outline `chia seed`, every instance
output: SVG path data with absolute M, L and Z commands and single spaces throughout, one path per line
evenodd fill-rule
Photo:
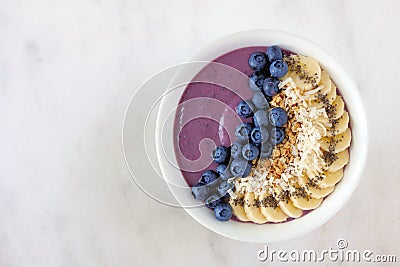
M 271 195 L 270 195 L 266 197 L 262 200 L 262 206 L 265 207 L 271 207 L 275 209 L 278 207 L 278 201 Z

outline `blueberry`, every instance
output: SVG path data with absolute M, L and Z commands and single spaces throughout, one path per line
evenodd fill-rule
M 252 166 L 250 162 L 246 167 L 246 168 L 242 176 L 243 177 L 247 177 L 250 173 L 252 169 Z
M 221 197 L 226 195 L 228 190 L 231 189 L 235 188 L 234 187 L 233 183 L 231 183 L 227 181 L 223 181 L 218 187 L 217 190 L 219 194 Z
M 272 109 L 271 109 L 269 113 L 269 120 L 270 124 L 277 127 L 281 127 L 285 125 L 287 123 L 288 117 L 286 112 L 283 108 L 277 107 Z
M 261 127 L 255 127 L 252 131 L 250 136 L 251 140 L 254 144 L 260 144 L 264 141 L 268 139 L 269 135 L 268 131 L 265 127 L 259 128 Z
M 279 91 L 279 86 L 278 88 L 279 83 L 279 79 L 278 79 L 274 77 L 269 77 L 264 80 L 263 91 L 265 95 L 272 97 L 276 95 Z
M 248 123 L 243 123 L 239 125 L 236 130 L 235 133 L 236 136 L 239 141 L 243 141 L 248 140 L 249 137 L 253 127 L 252 124 Z
M 252 54 L 251 54 L 249 59 L 248 62 L 251 68 L 255 70 L 260 71 L 264 69 L 266 67 L 267 63 L 267 58 L 265 54 L 261 52 L 256 52 Z
M 231 157 L 234 159 L 238 159 L 242 157 L 242 149 L 244 144 L 242 143 L 244 142 L 235 141 L 237 142 L 234 142 L 231 146 Z
M 219 197 L 215 195 L 212 195 L 206 199 L 205 202 L 206 206 L 212 209 L 213 209 L 218 205 L 222 203 L 221 197 L 220 199 Z
M 284 130 L 281 128 L 276 127 L 271 130 L 270 138 L 273 144 L 275 144 L 275 145 L 280 143 L 284 140 L 285 136 Z
M 222 163 L 228 161 L 229 159 L 229 154 L 230 156 L 229 150 L 227 147 L 221 146 L 217 146 L 215 150 L 212 153 L 212 157 L 214 161 L 214 162 L 218 163 Z
M 227 165 L 225 164 L 221 164 L 217 166 L 216 171 L 219 176 L 224 173 L 227 167 Z
M 192 195 L 193 195 L 195 199 L 200 200 L 205 200 L 208 196 L 209 192 L 209 188 L 207 187 L 205 183 L 201 182 L 197 182 L 192 188 Z
M 277 46 L 272 46 L 268 47 L 266 52 L 268 59 L 271 63 L 277 60 L 282 60 L 282 53 L 281 49 Z
M 266 127 L 265 126 L 261 126 L 260 128 L 262 137 L 262 142 L 267 141 L 269 137 L 269 130 L 270 126 Z
M 251 160 L 253 160 L 257 158 L 259 154 L 259 150 L 258 147 L 251 143 L 244 145 L 244 146 L 242 150 L 242 154 L 243 158 L 250 161 Z
M 253 96 L 252 101 L 255 107 L 259 109 L 268 109 L 269 107 L 269 105 L 268 100 L 267 100 L 262 92 L 255 92 Z
M 280 77 L 284 76 L 288 71 L 288 67 L 287 63 L 282 60 L 277 60 L 273 62 L 272 63 L 270 66 L 270 70 L 271 76 L 279 78 Z
M 206 183 L 204 184 L 208 184 L 214 181 L 218 178 L 218 175 L 215 171 L 211 170 L 207 170 L 201 175 L 200 182 Z
M 224 180 L 226 180 L 232 177 L 233 177 L 233 176 L 230 171 L 228 167 L 227 169 L 227 165 L 223 164 L 219 164 L 221 165 L 217 166 L 216 171 L 220 177 Z
M 265 77 L 263 73 L 257 71 L 255 72 L 249 76 L 249 87 L 254 91 L 258 91 L 262 89 L 263 87 Z
M 214 214 L 217 220 L 220 221 L 229 221 L 232 216 L 232 209 L 228 203 L 221 203 L 214 208 Z
M 248 103 L 244 100 L 243 99 L 236 107 L 236 111 L 238 115 L 242 117 L 247 118 L 253 115 L 253 113 L 252 109 Z
M 254 125 L 258 127 L 263 126 L 265 127 L 269 125 L 269 121 L 268 114 L 265 110 L 260 110 L 256 111 L 253 118 L 254 124 Z
M 272 152 L 274 147 L 271 143 L 267 142 L 263 142 L 261 145 L 260 158 L 264 158 L 262 159 L 269 158 L 272 154 Z
M 230 199 L 231 198 L 229 194 L 228 193 L 226 194 L 222 197 L 221 196 L 221 201 L 224 203 L 229 203 Z
M 243 145 L 241 142 L 234 142 L 231 146 L 231 157 L 234 159 L 240 158 L 241 157 L 241 153 Z
M 235 177 L 244 177 L 248 176 L 251 170 L 251 165 L 247 160 L 241 159 L 236 159 L 232 161 L 230 167 L 231 172 L 234 176 Z
M 251 140 L 254 144 L 260 144 L 262 141 L 262 136 L 261 131 L 259 127 L 255 127 L 252 131 L 250 136 Z

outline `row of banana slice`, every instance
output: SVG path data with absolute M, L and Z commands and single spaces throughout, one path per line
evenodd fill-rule
M 313 179 L 310 184 L 310 175 L 305 174 L 299 177 L 297 183 L 294 187 L 303 189 L 306 195 L 291 195 L 283 201 L 277 200 L 277 207 L 265 207 L 262 205 L 255 205 L 266 198 L 271 197 L 271 193 L 267 193 L 260 195 L 256 195 L 252 192 L 248 192 L 242 193 L 236 192 L 237 198 L 243 199 L 244 205 L 237 205 L 232 198 L 230 203 L 232 207 L 234 215 L 241 221 L 250 221 L 259 224 L 270 222 L 283 222 L 289 218 L 297 218 L 301 216 L 305 210 L 311 210 L 316 208 L 320 205 L 324 198 L 334 190 L 335 186 L 343 177 L 343 170 L 349 159 L 349 154 L 348 150 L 351 142 L 351 131 L 349 127 L 349 114 L 345 109 L 345 105 L 342 97 L 338 95 L 336 86 L 331 80 L 328 73 L 321 69 L 318 61 L 313 58 L 300 55 L 292 55 L 290 56 L 307 76 L 312 77 L 318 86 L 313 85 L 308 81 L 300 78 L 298 72 L 290 71 L 281 80 L 291 77 L 295 84 L 306 92 L 309 107 L 323 108 L 324 104 L 318 99 L 320 94 L 326 95 L 326 101 L 336 108 L 332 118 L 336 120 L 333 130 L 331 124 L 328 118 L 321 116 L 315 120 L 324 126 L 320 129 L 323 137 L 320 141 L 320 146 L 323 151 L 329 151 L 331 140 L 336 143 L 332 152 L 336 154 L 336 160 L 330 165 L 325 167 L 325 171 L 322 179 Z M 273 196 L 279 196 L 284 191 L 279 185 L 273 189 Z

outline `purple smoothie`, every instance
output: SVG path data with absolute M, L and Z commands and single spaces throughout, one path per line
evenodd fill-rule
M 221 74 L 221 69 L 216 67 L 211 64 L 207 65 L 193 78 L 193 82 L 188 85 L 182 95 L 175 115 L 174 130 L 174 144 L 177 161 L 183 176 L 189 186 L 192 186 L 198 182 L 201 175 L 204 171 L 210 169 L 214 170 L 219 165 L 212 162 L 211 153 L 215 148 L 215 146 L 230 146 L 233 140 L 230 137 L 234 136 L 232 132 L 241 121 L 250 122 L 251 118 L 245 119 L 237 117 L 235 108 L 240 101 L 247 99 L 251 99 L 254 93 L 249 87 L 247 77 L 254 72 L 250 67 L 248 63 L 248 59 L 253 52 L 266 51 L 267 46 L 260 46 L 256 47 L 246 47 L 231 51 L 211 61 L 229 66 L 242 73 L 245 78 L 238 77 L 231 74 L 229 70 Z M 198 102 L 190 102 L 200 98 L 207 98 L 221 101 L 224 105 L 225 109 L 217 108 L 210 108 L 210 103 L 202 101 Z M 215 120 L 208 118 L 203 118 L 206 113 L 217 113 L 223 120 Z M 215 85 L 211 83 L 224 80 L 223 84 L 228 84 L 228 86 Z M 212 140 L 214 144 L 210 142 L 203 144 L 200 141 L 206 139 Z M 312 211 L 303 211 L 303 216 L 307 214 Z M 211 82 L 197 82 L 204 79 Z M 293 220 L 293 218 L 288 218 L 287 222 Z M 286 53 L 292 54 L 292 52 L 285 50 Z M 221 130 L 221 126 L 226 127 Z
M 247 78 L 230 80 L 240 89 L 240 96 L 231 90 L 219 85 L 202 82 L 190 83 L 185 90 L 179 102 L 180 105 L 176 111 L 174 129 L 174 146 L 176 150 L 177 161 L 183 175 L 189 186 L 193 186 L 199 179 L 201 173 L 208 169 L 215 169 L 218 165 L 211 161 L 211 153 L 216 145 L 230 146 L 232 141 L 230 137 L 226 129 L 220 130 L 221 120 L 217 121 L 207 118 L 201 117 L 206 108 L 207 103 L 195 103 L 192 105 L 183 106 L 186 101 L 205 97 L 219 100 L 224 103 L 227 110 L 223 109 L 223 126 L 232 130 L 239 124 L 237 119 L 234 119 L 236 105 L 244 99 L 250 99 L 254 93 L 249 87 Z M 227 65 L 243 73 L 243 77 L 247 77 L 254 72 L 248 64 L 248 58 L 252 53 L 260 51 L 265 51 L 267 47 L 247 47 L 231 51 L 211 61 Z M 193 80 L 200 80 L 207 75 L 208 81 L 218 80 L 218 74 L 212 65 L 206 65 Z M 192 161 L 198 160 L 201 155 L 199 148 L 200 141 L 208 137 L 215 142 L 215 145 L 211 144 L 203 146 L 203 157 L 208 159 L 208 165 L 204 160 L 199 163 L 193 163 L 192 165 L 184 164 L 185 158 Z M 184 125 L 181 121 L 182 116 L 186 116 L 194 119 Z M 251 121 L 251 119 L 244 119 L 241 121 Z

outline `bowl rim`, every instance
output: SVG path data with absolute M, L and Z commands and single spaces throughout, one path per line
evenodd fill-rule
M 203 61 L 210 61 L 225 53 L 238 48 L 249 46 L 267 46 L 275 44 L 294 52 L 314 57 L 319 60 L 322 67 L 327 70 L 337 85 L 349 111 L 352 134 L 352 143 L 350 149 L 350 161 L 346 167 L 343 179 L 336 187 L 329 197 L 324 200 L 319 207 L 306 215 L 288 222 L 276 224 L 265 224 L 261 225 L 231 221 L 222 223 L 217 221 L 209 210 L 203 207 L 198 209 L 184 208 L 193 218 L 205 227 L 223 236 L 240 241 L 259 243 L 264 243 L 282 241 L 303 235 L 316 229 L 332 218 L 348 201 L 359 183 L 367 160 L 368 144 L 368 129 L 365 111 L 360 93 L 356 85 L 345 71 L 328 52 L 313 42 L 300 36 L 291 33 L 269 29 L 258 29 L 237 32 L 222 37 L 207 45 L 191 58 L 188 62 Z M 161 100 L 156 123 L 156 150 L 161 172 L 164 177 L 174 175 L 174 179 L 184 179 L 180 171 L 172 168 L 162 157 L 162 134 L 161 119 L 173 104 L 165 98 Z M 181 203 L 182 197 L 174 188 L 167 183 L 168 187 L 175 198 Z M 170 84 L 182 74 L 178 71 Z M 173 101 L 178 103 L 179 99 Z

